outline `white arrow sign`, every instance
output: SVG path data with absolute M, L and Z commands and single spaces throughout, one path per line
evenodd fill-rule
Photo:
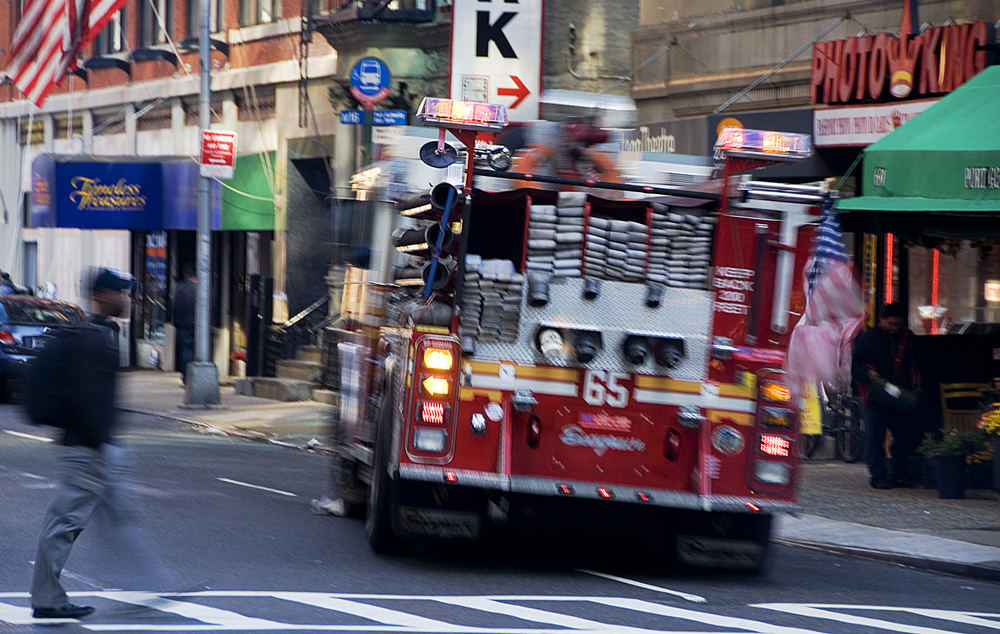
M 509 121 L 528 121 L 540 118 L 539 99 L 541 91 L 542 33 L 545 0 L 454 0 L 452 10 L 452 36 L 450 98 L 502 104 L 506 106 Z

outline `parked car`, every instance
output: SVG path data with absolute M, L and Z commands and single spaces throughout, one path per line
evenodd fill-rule
M 87 324 L 87 316 L 81 308 L 71 303 L 38 298 L 27 295 L 1 295 L 0 300 L 0 401 L 6 401 L 19 394 L 26 370 L 31 360 L 52 337 L 52 333 L 61 328 L 77 328 Z

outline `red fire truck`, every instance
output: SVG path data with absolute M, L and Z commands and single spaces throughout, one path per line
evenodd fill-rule
M 375 552 L 389 551 L 413 537 L 477 539 L 496 521 L 531 529 L 614 531 L 657 538 L 683 563 L 758 568 L 764 560 L 773 514 L 796 509 L 798 414 L 782 372 L 791 326 L 805 307 L 801 276 L 821 198 L 818 188 L 753 182 L 737 174 L 764 164 L 809 155 L 809 137 L 761 131 L 725 129 L 716 147 L 722 177 L 712 186 L 686 190 L 501 172 L 474 166 L 496 148 L 474 150 L 477 135 L 502 125 L 502 109 L 428 98 L 420 110 L 424 121 L 450 130 L 470 149 L 464 188 L 441 183 L 430 192 L 399 202 L 399 213 L 413 225 L 392 234 L 395 249 L 417 259 L 398 269 L 393 285 L 367 284 L 367 307 L 337 339 L 343 386 L 334 462 L 340 497 L 365 512 L 367 538 Z M 504 192 L 473 191 L 473 174 L 508 177 L 531 186 Z M 420 152 L 430 165 L 447 166 L 459 155 L 442 138 Z

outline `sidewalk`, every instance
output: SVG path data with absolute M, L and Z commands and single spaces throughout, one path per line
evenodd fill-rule
M 940 500 L 935 490 L 921 488 L 878 490 L 870 488 L 864 463 L 848 464 L 833 460 L 811 460 L 801 464 L 799 496 L 802 512 L 795 516 L 778 516 L 774 538 L 781 543 L 892 562 L 917 568 L 1000 582 L 1000 492 L 987 490 L 966 490 L 966 499 Z M 232 387 L 220 386 L 222 408 L 184 409 L 184 394 L 178 373 L 139 370 L 121 373 L 120 409 L 179 420 L 205 433 L 223 434 L 320 452 L 326 451 L 328 405 L 310 401 L 286 403 L 236 394 Z

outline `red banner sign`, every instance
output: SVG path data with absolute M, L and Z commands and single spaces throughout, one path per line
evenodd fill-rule
M 810 103 L 838 104 L 929 96 L 950 92 L 985 68 L 988 60 L 988 47 L 994 42 L 994 26 L 982 19 L 974 23 L 927 28 L 915 35 L 901 33 L 898 38 L 886 32 L 814 44 L 812 57 Z

